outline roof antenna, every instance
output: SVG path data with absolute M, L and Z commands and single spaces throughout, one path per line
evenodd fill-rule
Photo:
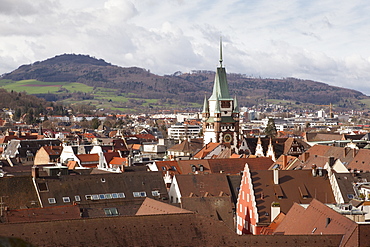
M 220 61 L 220 66 L 222 69 L 222 61 L 223 63 L 222 54 L 222 37 L 220 37 L 220 58 L 219 63 Z

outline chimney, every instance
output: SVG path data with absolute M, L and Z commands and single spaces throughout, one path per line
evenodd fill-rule
M 277 217 L 280 212 L 280 203 L 278 202 L 272 202 L 271 207 L 271 222 Z
M 287 165 L 287 155 L 283 155 L 285 154 L 281 155 L 283 156 L 282 166 L 282 170 L 285 170 Z
M 32 175 L 32 179 L 33 177 L 34 179 L 39 177 L 39 167 L 35 166 L 33 166 L 31 171 Z
M 274 171 L 273 169 L 273 178 L 274 184 L 279 184 L 279 170 L 275 169 Z
M 344 150 L 344 157 L 347 156 L 347 155 L 349 152 L 351 148 L 347 147 L 346 147 L 342 150 Z
M 316 177 L 317 174 L 316 171 L 317 166 L 314 164 L 312 166 L 312 173 L 313 177 Z

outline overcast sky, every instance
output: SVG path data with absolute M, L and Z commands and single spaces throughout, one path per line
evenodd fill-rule
M 223 59 L 227 72 L 240 73 L 255 77 L 272 78 L 294 77 L 304 79 L 310 79 L 338 86 L 355 89 L 370 95 L 370 3 L 365 0 L 338 1 L 334 0 L 226 0 L 160 0 L 0 0 L 0 74 L 10 72 L 23 64 L 28 64 L 65 53 L 86 54 L 123 67 L 136 66 L 148 69 L 157 75 L 172 74 L 177 71 L 188 72 L 192 70 L 214 70 L 218 66 L 219 52 L 219 37 L 223 38 Z

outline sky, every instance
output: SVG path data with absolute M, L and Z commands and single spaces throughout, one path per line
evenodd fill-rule
M 332 0 L 199 0 L 195 1 L 175 0 L 0 0 L 0 74 L 9 73 L 22 65 L 44 60 L 62 54 L 80 54 L 89 55 L 123 67 L 137 66 L 159 75 L 172 74 L 178 71 L 185 73 L 195 70 L 209 70 L 214 71 L 219 64 L 219 41 L 222 36 L 223 48 L 223 63 L 228 73 L 240 73 L 251 77 L 274 78 L 292 77 L 313 80 L 336 86 L 354 89 L 370 96 L 370 3 L 365 0 L 338 1 Z

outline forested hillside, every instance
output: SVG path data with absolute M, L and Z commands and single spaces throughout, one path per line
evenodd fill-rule
M 40 62 L 36 62 L 30 65 L 23 65 L 13 72 L 3 75 L 2 79 L 15 81 L 33 79 L 44 82 L 61 82 L 75 82 L 82 83 L 95 89 L 102 88 L 115 90 L 111 97 L 115 96 L 130 97 L 137 99 L 155 99 L 157 106 L 166 104 L 187 105 L 183 103 L 202 103 L 205 95 L 210 97 L 215 73 L 211 71 L 193 71 L 189 73 L 177 72 L 171 75 L 160 76 L 153 74 L 148 70 L 135 67 L 125 68 L 112 65 L 101 59 L 99 60 L 86 55 L 63 54 Z M 331 103 L 343 108 L 349 107 L 356 108 L 362 105 L 357 101 L 368 97 L 357 91 L 333 86 L 323 83 L 292 78 L 275 79 L 250 78 L 240 74 L 228 74 L 229 87 L 232 95 L 236 95 L 240 104 L 246 106 L 270 99 L 294 101 L 300 103 L 307 103 L 327 105 Z M 58 101 L 70 96 L 64 94 L 62 99 L 60 94 L 49 94 L 48 97 Z M 94 99 L 94 90 L 90 93 L 81 95 L 82 99 Z M 124 106 L 132 107 L 129 102 Z

